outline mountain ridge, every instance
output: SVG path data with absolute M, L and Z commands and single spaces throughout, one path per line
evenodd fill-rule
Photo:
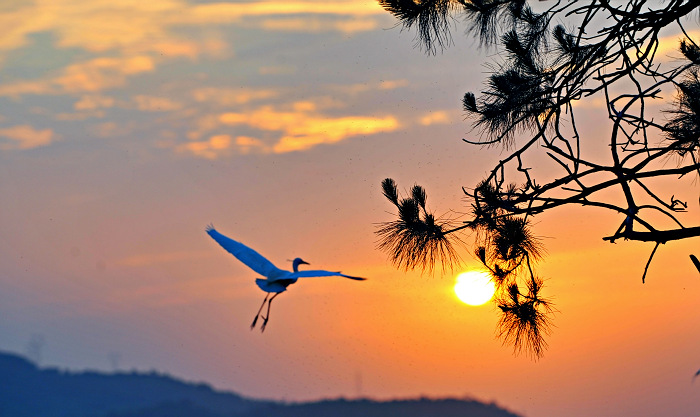
M 51 368 L 40 368 L 21 356 L 0 351 L 0 417 L 316 417 L 332 415 L 336 417 L 373 417 L 397 415 L 408 417 L 440 416 L 447 417 L 521 417 L 492 403 L 485 403 L 471 399 L 444 398 L 440 399 L 420 398 L 379 401 L 370 399 L 328 399 L 311 402 L 284 402 L 247 398 L 230 391 L 217 390 L 205 383 L 186 382 L 168 375 L 155 372 L 121 372 L 111 373 L 91 371 L 72 372 Z

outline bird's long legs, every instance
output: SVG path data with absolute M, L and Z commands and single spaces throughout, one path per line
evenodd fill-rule
M 271 297 L 268 303 L 268 307 L 267 309 L 266 316 L 263 316 L 263 320 L 264 320 L 261 326 L 261 332 L 264 332 L 267 323 L 269 319 L 270 313 L 270 309 L 271 303 L 274 299 L 276 297 L 282 293 L 276 293 L 275 295 Z
M 251 330 L 253 330 L 256 324 L 262 310 L 270 294 L 271 293 L 267 293 L 265 298 L 258 311 L 251 325 Z M 268 308 L 268 316 L 269 314 L 269 306 Z

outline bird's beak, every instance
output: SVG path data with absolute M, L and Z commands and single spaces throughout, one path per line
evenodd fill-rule
M 311 264 L 307 262 L 302 260 L 301 262 L 300 260 L 300 264 L 304 264 L 309 265 Z

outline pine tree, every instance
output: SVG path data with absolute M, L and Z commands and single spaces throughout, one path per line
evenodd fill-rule
M 469 219 L 457 225 L 439 219 L 426 209 L 426 191 L 416 184 L 406 199 L 399 196 L 397 184 L 389 178 L 382 183 L 383 193 L 397 208 L 396 220 L 379 225 L 380 246 L 398 268 L 432 270 L 438 261 L 444 269 L 457 264 L 456 243 L 460 241 L 460 232 L 475 231 L 474 254 L 489 271 L 498 289 L 496 302 L 502 314 L 498 331 L 504 342 L 539 359 L 543 354 L 553 309 L 551 302 L 541 296 L 542 280 L 536 273 L 535 263 L 543 257 L 543 247 L 532 230 L 533 217 L 551 209 L 573 205 L 602 208 L 621 218 L 618 229 L 602 239 L 611 242 L 626 240 L 649 242 L 654 245 L 642 276 L 642 282 L 660 243 L 700 237 L 697 214 L 687 215 L 687 199 L 698 197 L 697 187 L 684 196 L 668 195 L 655 179 L 677 180 L 684 176 L 700 174 L 700 48 L 686 26 L 699 24 L 700 6 L 696 0 L 653 2 L 635 0 L 613 4 L 607 0 L 530 2 L 521 0 L 379 0 L 380 4 L 408 29 L 415 28 L 418 44 L 430 55 L 451 45 L 453 22 L 467 21 L 467 35 L 478 37 L 481 47 L 497 48 L 501 57 L 479 97 L 468 91 L 460 104 L 472 121 L 479 138 L 463 140 L 468 144 L 479 146 L 500 145 L 508 152 L 476 187 L 462 190 L 471 202 Z M 610 137 L 601 139 L 580 136 L 575 113 L 577 102 L 602 98 L 610 127 Z M 535 178 L 527 164 L 528 156 L 542 152 L 562 171 L 554 178 Z M 659 54 L 662 29 L 680 29 L 677 59 L 664 61 Z M 581 143 L 603 147 L 609 159 L 602 163 L 584 155 Z M 662 115 L 649 110 L 652 102 L 667 106 Z M 608 190 L 618 190 L 621 199 L 615 201 L 602 195 Z M 664 93 L 675 93 L 675 100 L 663 102 Z

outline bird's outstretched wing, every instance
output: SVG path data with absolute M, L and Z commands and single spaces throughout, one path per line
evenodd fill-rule
M 264 257 L 254 250 L 241 243 L 221 234 L 211 225 L 206 228 L 206 232 L 227 251 L 236 257 L 240 261 L 257 273 L 263 276 L 268 277 L 284 274 L 286 271 L 281 270 Z
M 319 277 L 334 276 L 338 276 L 355 280 L 366 280 L 366 278 L 351 276 L 343 274 L 339 272 L 328 271 L 324 270 L 306 270 L 304 271 L 292 272 L 285 278 L 302 278 Z

